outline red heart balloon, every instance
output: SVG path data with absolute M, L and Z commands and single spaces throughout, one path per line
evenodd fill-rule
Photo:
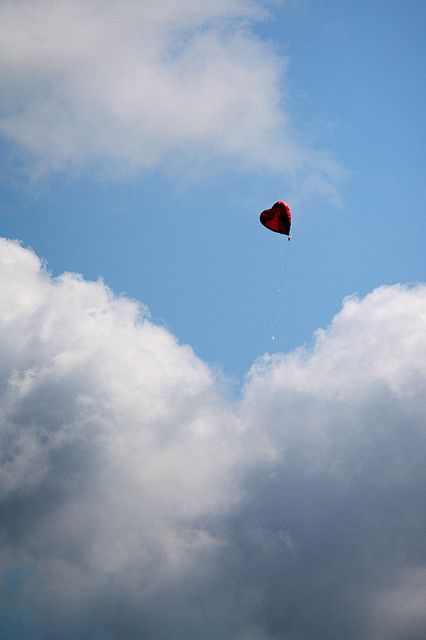
M 260 222 L 266 227 L 272 231 L 289 236 L 290 236 L 291 218 L 291 214 L 289 206 L 284 201 L 278 201 L 271 208 L 263 211 L 260 215 Z

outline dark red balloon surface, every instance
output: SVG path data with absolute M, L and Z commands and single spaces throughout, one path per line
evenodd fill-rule
M 289 236 L 290 235 L 291 219 L 291 212 L 289 207 L 284 201 L 278 201 L 271 208 L 263 211 L 260 215 L 260 222 L 266 227 L 272 231 Z

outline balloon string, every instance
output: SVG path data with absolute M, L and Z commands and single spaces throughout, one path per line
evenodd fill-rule
M 271 319 L 272 340 L 276 340 L 276 331 L 278 308 L 279 302 L 281 297 L 281 293 L 283 288 L 285 275 L 287 270 L 289 260 L 290 248 L 290 243 L 288 241 L 287 250 L 285 256 L 284 266 L 281 272 L 280 280 L 275 303 Z M 290 237 L 287 239 L 290 241 Z

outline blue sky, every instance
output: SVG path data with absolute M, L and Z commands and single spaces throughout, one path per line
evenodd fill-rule
M 37 565 L 37 576 L 18 597 L 9 585 L 5 637 L 26 640 L 33 633 L 16 624 L 22 610 L 37 610 L 37 638 L 179 638 L 252 640 L 381 637 L 416 640 L 426 622 L 420 610 L 398 615 L 406 594 L 424 594 L 425 565 L 415 544 L 408 550 L 409 522 L 416 521 L 413 539 L 422 540 L 425 516 L 415 495 L 425 476 L 408 461 L 423 445 L 421 389 L 425 386 L 423 306 L 425 271 L 425 3 L 416 0 L 367 2 L 294 0 L 288 2 L 232 1 L 222 6 L 208 0 L 131 3 L 23 1 L 1 3 L 0 210 L 1 237 L 21 242 L 23 249 L 4 241 L 4 376 L 5 443 L 16 439 L 16 468 L 5 467 L 6 555 L 11 556 L 12 576 Z M 370 602 L 367 607 L 355 576 L 364 572 L 367 562 L 358 539 L 350 573 L 331 568 L 326 540 L 339 513 L 343 518 L 334 539 L 344 566 L 351 553 L 350 530 L 364 531 L 377 562 L 366 579 Z M 282 290 L 278 293 L 288 242 L 259 225 L 259 212 L 281 198 L 290 204 L 293 216 L 292 241 Z M 323 586 L 332 604 L 322 624 L 320 599 L 308 587 L 319 578 L 318 566 L 327 567 Z M 150 557 L 168 558 L 151 592 L 137 576 L 153 574 Z M 385 556 L 380 540 L 400 522 L 402 531 Z M 60 547 L 75 504 L 78 508 L 76 532 Z M 33 519 L 35 534 L 15 545 L 16 532 Z M 110 502 L 102 491 L 111 471 L 118 474 Z M 85 565 L 85 546 L 89 537 L 100 558 Z M 273 567 L 282 547 L 291 557 L 282 573 Z M 109 512 L 130 531 L 128 541 L 104 515 Z M 202 445 L 187 434 L 194 423 L 207 436 Z M 66 607 L 57 601 L 54 589 L 72 594 Z M 346 620 L 340 613 L 345 596 L 353 602 Z M 185 509 L 171 488 L 175 484 L 188 499 Z M 308 600 L 312 611 L 301 624 L 299 611 Z M 119 549 L 132 547 L 136 538 L 145 541 L 128 556 Z M 145 511 L 133 522 L 131 514 L 139 504 L 147 504 Z M 272 594 L 280 592 L 294 604 L 284 607 Z M 52 449 L 44 451 L 44 430 L 52 435 Z M 395 502 L 395 522 L 388 514 L 387 501 Z M 395 568 L 389 558 L 396 553 L 405 558 Z M 91 505 L 104 505 L 92 523 Z M 404 469 L 397 482 L 390 466 Z M 275 342 L 270 326 L 277 308 Z M 401 420 L 388 413 L 387 398 Z M 338 435 L 337 424 L 347 424 L 345 435 Z M 141 326 L 133 300 L 141 304 Z M 402 431 L 401 459 L 395 460 Z M 314 493 L 324 510 L 316 513 Z M 250 597 L 243 587 L 253 578 Z M 7 308 L 14 318 L 9 334 Z M 344 501 L 356 503 L 353 516 Z M 49 556 L 43 538 L 56 550 Z M 402 506 L 408 491 L 411 510 Z M 305 531 L 318 528 L 319 540 Z M 91 429 L 104 434 L 96 443 Z M 369 511 L 377 503 L 377 522 Z M 304 548 L 303 560 L 292 557 Z
M 424 85 L 422 78 L 424 7 L 416 1 L 403 6 L 399 3 L 301 2 L 271 9 L 271 16 L 255 28 L 254 36 L 267 42 L 288 65 L 281 98 L 301 138 L 332 154 L 347 174 L 333 184 L 338 203 L 318 192 L 302 196 L 283 170 L 272 173 L 258 167 L 244 172 L 239 164 L 219 157 L 198 175 L 199 158 L 190 159 L 184 168 L 160 166 L 118 177 L 95 167 L 55 171 L 32 183 L 7 172 L 8 145 L 3 149 L 7 176 L 3 183 L 2 229 L 5 236 L 22 240 L 46 260 L 53 273 L 76 271 L 91 279 L 101 277 L 117 293 L 123 292 L 147 304 L 155 320 L 166 324 L 182 342 L 189 343 L 203 359 L 222 366 L 228 374 L 241 377 L 256 356 L 273 349 L 287 350 L 309 341 L 316 328 L 327 324 L 347 294 L 364 293 L 381 284 L 423 280 L 424 194 Z M 269 236 L 258 224 L 258 213 L 278 199 L 288 199 L 294 211 L 293 242 L 289 266 L 279 311 L 279 344 L 272 345 L 270 326 L 283 256 L 282 239 Z M 14 150 L 13 158 L 19 167 L 19 153 Z

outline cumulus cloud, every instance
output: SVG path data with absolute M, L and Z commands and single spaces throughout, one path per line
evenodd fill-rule
M 269 476 L 261 475 L 256 483 L 251 482 L 251 499 L 243 524 L 265 522 L 272 530 L 285 531 L 293 547 L 277 561 L 277 553 L 263 569 L 265 605 L 261 616 L 273 637 L 306 638 L 421 638 L 426 632 L 426 615 L 410 596 L 416 591 L 418 601 L 424 587 L 426 560 L 422 542 L 426 527 L 426 512 L 422 498 L 426 484 L 426 473 L 423 461 L 426 441 L 426 287 L 381 287 L 362 300 L 350 297 L 326 331 L 318 331 L 314 350 L 300 349 L 288 355 L 264 357 L 252 368 L 241 409 L 243 421 L 253 429 L 266 431 L 281 454 L 275 468 Z M 393 623 L 405 600 L 413 603 L 399 619 L 398 631 Z
M 0 240 L 0 519 L 1 565 L 6 579 L 15 572 L 22 576 L 13 611 L 33 609 L 41 619 L 40 638 L 65 639 L 71 628 L 76 638 L 90 638 L 97 630 L 109 638 L 237 640 L 379 639 L 418 640 L 426 634 L 426 617 L 423 604 L 426 587 L 425 530 L 426 287 L 381 287 L 363 299 L 349 298 L 327 329 L 317 333 L 314 348 L 266 356 L 254 364 L 237 407 L 223 400 L 208 366 L 163 328 L 153 325 L 145 308 L 133 301 L 115 296 L 102 282 L 89 282 L 72 273 L 53 278 L 34 253 L 11 241 Z M 8 638 L 11 609 L 1 607 Z M 37 638 L 33 629 L 20 637 Z
M 2 110 L 0 133 L 24 149 L 40 171 L 97 162 L 105 164 L 115 171 L 138 170 L 178 158 L 197 159 L 197 165 L 212 158 L 226 159 L 245 167 L 262 167 L 274 172 L 295 175 L 315 188 L 332 192 L 334 183 L 342 176 L 342 169 L 327 151 L 313 148 L 302 142 L 294 128 L 285 105 L 285 61 L 274 52 L 272 46 L 254 34 L 253 25 L 266 18 L 265 3 L 236 0 L 219 3 L 209 0 L 156 2 L 152 0 L 140 2 L 45 0 L 3 0 L 0 6 L 0 88 Z

